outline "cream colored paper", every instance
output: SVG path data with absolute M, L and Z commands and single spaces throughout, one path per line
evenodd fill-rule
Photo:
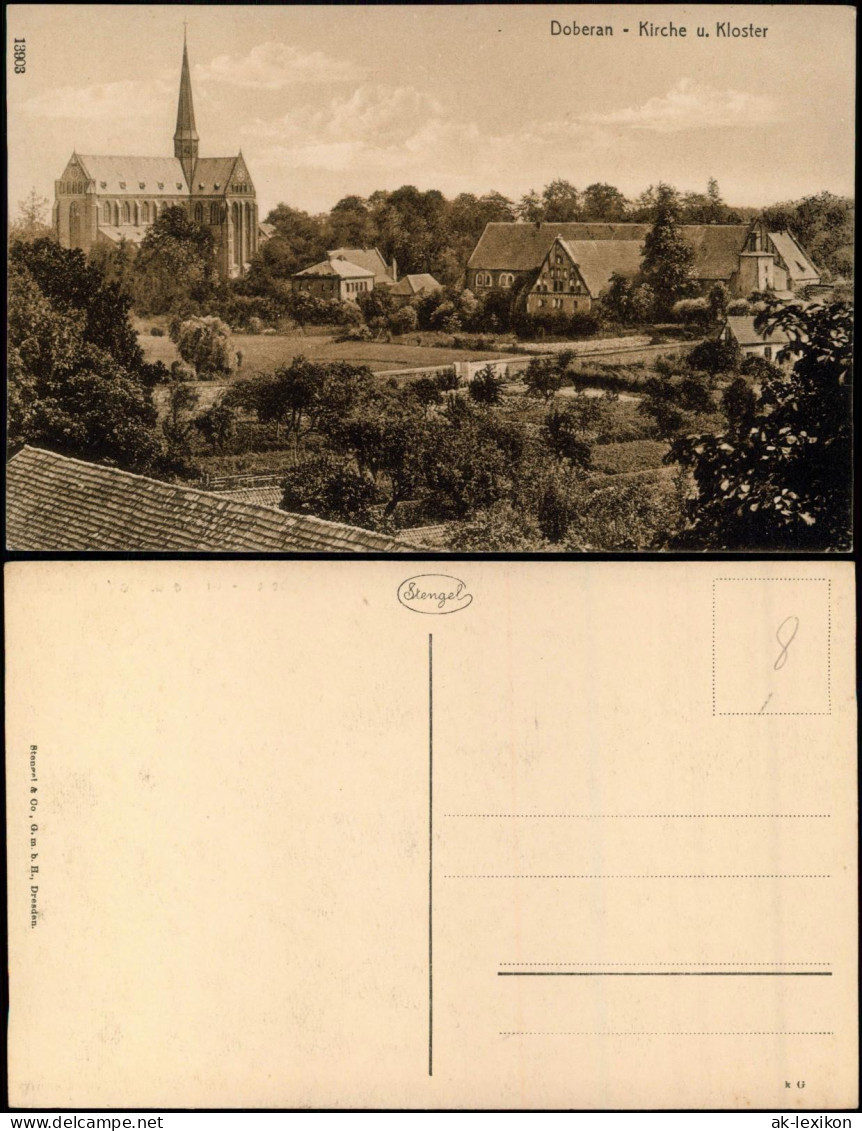
M 7 567 L 9 916 L 11 952 L 10 1101 L 20 1107 L 800 1107 L 855 1105 L 857 1056 L 853 572 L 848 564 L 315 563 L 27 563 Z M 460 593 L 449 615 L 418 614 L 402 582 L 443 569 L 457 580 L 419 579 L 413 591 Z

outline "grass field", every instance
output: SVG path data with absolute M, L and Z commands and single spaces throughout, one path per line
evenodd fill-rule
M 345 361 L 355 365 L 366 365 L 376 372 L 450 364 L 459 361 L 474 361 L 503 356 L 500 352 L 486 352 L 416 345 L 413 334 L 394 342 L 337 342 L 331 336 L 310 334 L 303 335 L 233 335 L 234 349 L 243 353 L 243 364 L 237 375 L 244 376 L 257 371 L 269 371 L 301 354 L 315 362 Z M 139 340 L 148 362 L 161 361 L 168 366 L 178 358 L 176 348 L 167 336 L 154 338 L 147 332 L 139 332 Z

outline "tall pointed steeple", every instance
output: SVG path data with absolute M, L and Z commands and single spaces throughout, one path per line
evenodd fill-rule
M 198 157 L 198 144 L 199 140 L 195 125 L 191 83 L 185 32 L 184 28 L 184 43 L 176 129 L 174 137 L 174 155 L 181 160 L 187 182 L 191 188 L 194 167 Z

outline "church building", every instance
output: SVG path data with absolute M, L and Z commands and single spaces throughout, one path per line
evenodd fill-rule
M 151 223 L 169 207 L 183 206 L 191 219 L 208 227 L 214 236 L 219 272 L 225 277 L 243 276 L 259 245 L 258 213 L 254 185 L 241 152 L 231 157 L 199 157 L 199 138 L 196 130 L 187 47 L 184 43 L 173 157 L 92 156 L 73 153 L 60 179 L 56 181 L 53 226 L 59 243 L 66 248 L 79 248 L 88 253 L 95 244 L 125 240 L 139 244 Z

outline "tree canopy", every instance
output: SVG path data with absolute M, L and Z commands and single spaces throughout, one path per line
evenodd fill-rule
M 760 396 L 746 396 L 738 387 L 723 402 L 729 425 L 723 433 L 681 438 L 673 445 L 670 457 L 692 470 L 698 494 L 689 507 L 689 524 L 677 544 L 731 550 L 849 550 L 852 527 L 852 309 L 842 302 L 824 306 L 773 303 L 757 317 L 756 326 L 783 329 L 791 339 L 781 356 L 793 365 L 789 374 L 775 367 L 760 373 Z

